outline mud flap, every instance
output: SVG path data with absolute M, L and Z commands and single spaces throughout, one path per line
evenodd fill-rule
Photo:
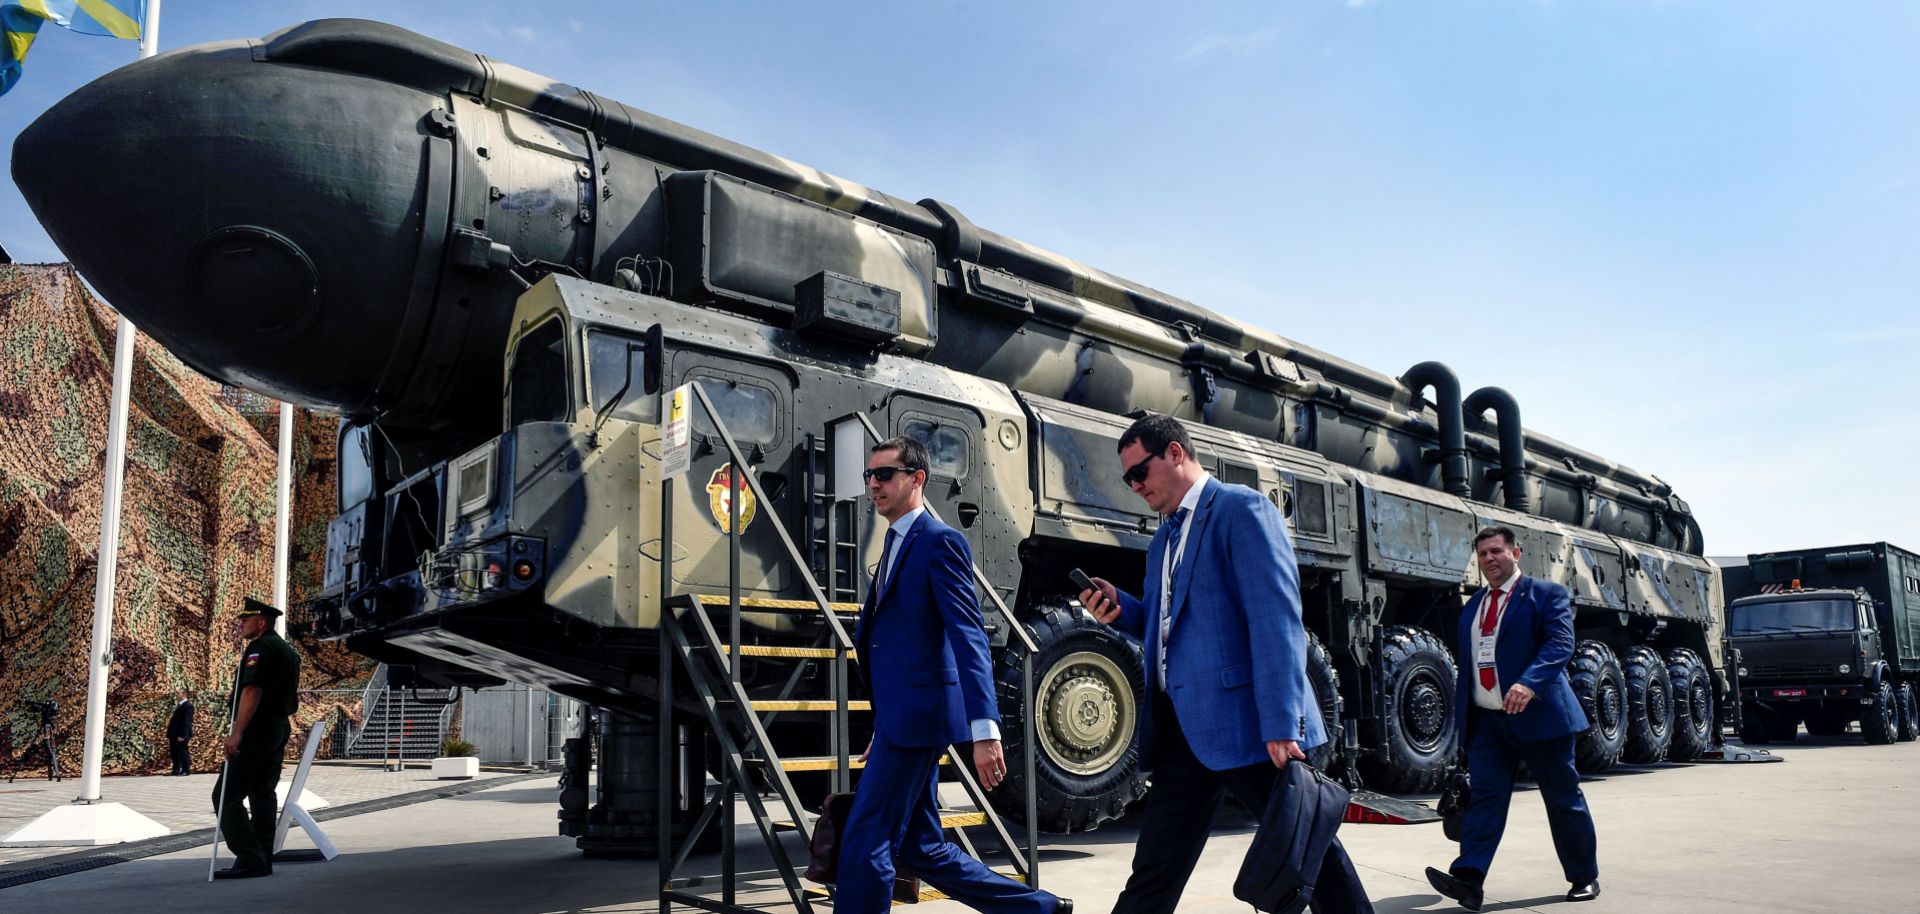
M 1756 749 L 1733 743 L 1723 743 L 1708 749 L 1692 761 L 1698 763 L 1743 763 L 1766 762 L 1782 762 L 1786 759 L 1762 749 Z
M 1357 790 L 1351 793 L 1349 803 L 1343 819 L 1343 823 L 1376 824 L 1420 824 L 1440 821 L 1441 817 L 1436 811 L 1423 804 L 1365 790 Z

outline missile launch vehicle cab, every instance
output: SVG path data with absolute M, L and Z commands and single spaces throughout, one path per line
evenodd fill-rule
M 1569 587 L 1578 617 L 1572 682 L 1594 726 L 1579 742 L 1583 769 L 1696 757 L 1712 738 L 1720 689 L 1722 587 L 1687 503 L 1657 478 L 1522 427 L 1519 401 L 1495 386 L 1469 392 L 1437 361 L 1384 374 L 974 224 L 951 202 L 902 199 L 389 25 L 329 19 L 258 39 L 181 49 L 118 70 L 54 106 L 15 144 L 15 177 L 54 238 L 111 303 L 188 362 L 218 379 L 342 413 L 340 515 L 331 523 L 323 596 L 306 612 L 314 630 L 425 681 L 448 684 L 528 683 L 594 704 L 603 778 L 654 757 L 665 607 L 739 590 L 744 644 L 731 667 L 752 699 L 789 699 L 837 675 L 815 650 L 834 633 L 820 604 L 858 611 L 882 532 L 864 501 L 835 498 L 829 428 L 849 417 L 929 445 L 929 504 L 967 538 L 980 570 L 1013 775 L 992 796 L 999 809 L 1058 831 L 1096 828 L 1145 793 L 1133 734 L 1144 690 L 1139 648 L 1071 605 L 1073 567 L 1138 591 L 1157 519 L 1121 481 L 1117 437 L 1144 410 L 1182 418 L 1213 475 L 1260 491 L 1284 513 L 1298 553 L 1312 677 L 1332 739 L 1316 760 L 1384 792 L 1437 789 L 1457 755 L 1451 634 L 1479 576 L 1471 557 L 1474 531 L 1495 523 L 1518 530 L 1522 571 Z M 565 793 L 568 828 L 610 840 L 650 836 L 653 793 L 601 784 L 602 819 Z M 665 486 L 663 393 L 691 383 L 714 404 L 687 415 L 691 467 Z M 797 700 L 767 725 L 767 742 L 784 756 L 822 754 L 843 741 Z M 674 765 L 698 772 L 709 745 L 676 715 Z M 677 712 L 704 722 L 698 696 L 673 691 Z M 829 783 L 798 767 L 798 789 L 817 796 Z

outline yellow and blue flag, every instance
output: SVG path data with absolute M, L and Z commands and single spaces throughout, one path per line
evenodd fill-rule
M 19 79 L 23 63 L 42 23 L 50 21 L 78 33 L 138 40 L 144 31 L 145 0 L 4 0 L 0 5 L 0 95 L 4 95 Z

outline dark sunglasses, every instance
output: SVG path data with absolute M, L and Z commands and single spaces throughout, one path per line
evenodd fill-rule
M 862 473 L 863 480 L 869 482 L 877 478 L 881 483 L 890 483 L 896 474 L 904 472 L 908 473 L 917 472 L 912 468 L 901 466 L 884 466 L 866 469 Z
M 1149 472 L 1148 464 L 1153 460 L 1165 455 L 1167 448 L 1163 447 L 1160 451 L 1150 454 L 1126 470 L 1121 476 L 1122 482 L 1130 488 L 1143 483 Z

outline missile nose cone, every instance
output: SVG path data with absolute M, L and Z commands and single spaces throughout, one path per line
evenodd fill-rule
M 42 115 L 15 140 L 12 168 L 15 182 L 57 245 L 108 302 L 190 365 L 215 378 L 272 396 L 355 415 L 426 414 L 462 378 L 443 363 L 423 382 L 414 371 L 445 327 L 433 314 L 447 227 L 446 197 L 451 181 L 451 144 L 425 130 L 424 120 L 446 97 L 366 75 L 271 62 L 254 42 L 225 42 L 176 50 L 121 68 L 81 88 Z

